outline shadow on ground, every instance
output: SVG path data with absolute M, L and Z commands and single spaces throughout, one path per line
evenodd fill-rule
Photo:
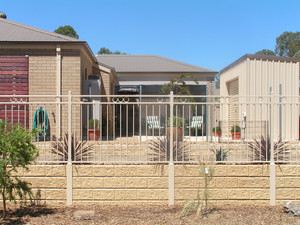
M 52 208 L 49 208 L 45 206 L 28 206 L 21 208 L 8 210 L 6 218 L 3 218 L 2 213 L 3 215 L 3 210 L 0 210 L 0 224 L 25 224 L 27 223 L 29 218 L 35 217 L 39 217 L 44 215 L 48 215 L 56 213 L 56 210 Z

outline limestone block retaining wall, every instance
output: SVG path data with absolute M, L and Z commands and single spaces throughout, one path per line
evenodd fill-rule
M 22 176 L 25 180 L 31 183 L 32 190 L 37 202 L 46 203 L 50 205 L 66 205 L 66 188 L 67 184 L 66 173 L 66 165 L 34 165 L 30 166 L 30 170 L 28 171 L 21 169 L 17 173 Z
M 225 203 L 235 202 L 242 203 L 255 203 L 269 204 L 269 166 L 265 165 L 219 165 L 217 166 L 213 166 L 214 172 L 214 177 L 211 181 L 209 187 L 209 198 L 212 202 Z M 194 199 L 197 194 L 198 190 L 200 190 L 200 196 L 203 196 L 204 184 L 204 179 L 199 176 L 199 166 L 177 166 L 175 169 L 175 196 L 176 202 L 182 202 L 182 203 L 188 199 Z
M 163 203 L 167 204 L 168 200 L 168 167 L 160 168 L 151 165 L 127 166 L 126 165 L 106 166 L 97 165 L 93 166 L 85 166 L 75 166 L 73 169 L 73 196 L 74 204 L 107 202 L 114 203 Z
M 169 182 L 169 173 L 167 164 L 163 166 L 153 165 L 73 165 L 73 204 L 115 203 L 118 204 L 168 204 Z M 211 182 L 209 188 L 209 200 L 215 203 L 230 203 L 269 204 L 269 165 L 214 165 L 214 177 Z M 49 204 L 66 204 L 66 188 L 67 184 L 66 169 L 66 165 L 33 165 L 28 172 L 19 169 L 19 175 L 31 183 L 34 193 L 40 201 Z M 196 199 L 198 191 L 202 194 L 204 187 L 204 182 L 203 178 L 199 176 L 199 165 L 175 165 L 175 204 L 182 204 L 187 200 Z M 279 204 L 287 200 L 300 201 L 300 165 L 276 165 L 276 203 Z

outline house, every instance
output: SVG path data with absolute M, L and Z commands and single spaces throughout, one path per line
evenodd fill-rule
M 188 82 L 193 94 L 205 95 L 209 93 L 214 77 L 217 72 L 166 58 L 150 55 L 94 55 L 87 42 L 11 21 L 0 17 L 0 89 L 1 101 L 11 101 L 10 95 L 32 95 L 36 97 L 30 97 L 30 102 L 44 102 L 48 104 L 38 104 L 30 106 L 23 105 L 17 116 L 12 108 L 6 108 L 5 113 L 0 114 L 0 119 L 6 118 L 10 120 L 17 119 L 28 127 L 32 127 L 36 120 L 35 115 L 44 115 L 35 112 L 46 111 L 49 122 L 49 136 L 55 135 L 59 136 L 67 131 L 67 121 L 66 116 L 67 106 L 61 103 L 67 101 L 68 92 L 72 90 L 73 97 L 72 101 L 81 102 L 87 98 L 80 98 L 79 95 L 105 95 L 109 97 L 94 98 L 93 101 L 111 102 L 111 94 L 137 94 L 142 95 L 151 94 L 156 95 L 160 93 L 161 86 L 177 76 L 188 73 L 196 77 L 200 85 L 195 85 Z M 99 117 L 100 109 L 99 105 L 93 106 L 92 112 L 87 113 L 87 105 L 74 104 L 72 109 L 75 115 L 72 119 L 74 127 L 73 132 L 80 134 L 85 133 L 86 125 L 88 119 Z M 102 107 L 102 115 L 108 122 L 113 116 L 112 103 Z M 48 97 L 39 97 L 39 95 L 48 95 Z M 24 101 L 29 99 L 16 99 Z M 6 106 L 2 105 L 3 111 Z
M 69 90 L 75 95 L 82 95 L 82 84 L 84 80 L 87 80 L 89 75 L 100 75 L 99 67 L 96 59 L 87 42 L 66 36 L 32 27 L 4 19 L 0 17 L 0 85 L 0 95 L 13 95 L 17 94 L 28 95 L 67 95 Z M 51 134 L 59 136 L 61 132 L 65 132 L 67 120 L 62 120 L 65 106 L 58 104 L 64 99 L 60 98 L 44 98 L 32 97 L 29 102 L 56 102 L 57 104 L 43 106 L 48 113 Z M 23 118 L 23 122 L 27 127 L 31 127 L 34 120 L 33 116 L 37 107 L 25 107 L 19 112 Z M 14 116 L 9 107 L 5 114 L 1 113 L 1 119 L 6 118 L 13 121 Z M 76 126 L 78 133 L 81 129 L 80 120 L 75 120 Z M 77 106 L 77 111 L 76 115 L 81 115 Z M 73 99 L 73 101 L 79 101 L 79 99 Z M 9 97 L 5 99 L 9 102 Z M 6 100 L 2 97 L 2 101 Z
M 143 94 L 161 94 L 160 87 L 169 82 L 172 78 L 180 76 L 182 74 L 189 74 L 195 76 L 201 87 L 194 91 L 195 94 L 199 94 L 206 95 L 206 88 L 202 89 L 202 87 L 209 87 L 209 83 L 213 81 L 217 72 L 204 68 L 192 65 L 156 55 L 96 55 L 98 62 L 114 68 L 117 74 L 118 80 L 118 85 L 116 90 L 116 94 L 129 93 L 129 92 Z M 195 83 L 191 81 L 187 81 L 187 85 L 195 85 Z
M 297 103 L 299 94 L 299 65 L 300 59 L 294 58 L 253 54 L 246 54 L 220 71 L 220 95 L 222 98 L 220 116 L 220 120 L 223 121 L 224 135 L 230 133 L 231 126 L 236 125 L 242 126 L 243 119 L 247 121 L 248 127 L 246 131 L 248 138 L 253 138 L 254 135 L 268 135 L 271 129 L 275 138 L 291 139 L 293 140 L 298 139 L 299 121 L 298 109 L 295 104 L 291 105 L 285 103 Z M 271 119 L 276 120 L 272 128 L 268 127 Z
M 115 69 L 118 79 L 115 88 L 115 94 L 120 95 L 141 95 L 139 96 L 151 95 L 155 96 L 164 94 L 161 90 L 162 86 L 170 82 L 173 78 L 178 77 L 183 74 L 193 75 L 199 83 L 197 84 L 190 79 L 186 79 L 186 83 L 190 90 L 192 95 L 211 95 L 212 91 L 214 78 L 217 72 L 201 67 L 196 66 L 171 59 L 155 55 L 96 55 L 99 64 L 107 65 Z M 136 116 L 136 117 L 140 116 L 142 120 L 145 120 L 146 115 L 152 115 L 154 110 L 159 110 L 158 107 L 150 106 L 146 109 L 142 107 L 138 109 L 141 114 Z M 197 114 L 208 117 L 210 109 L 198 104 Z M 127 114 L 124 107 L 123 114 L 123 122 L 127 116 L 133 116 L 133 108 L 129 107 Z M 187 122 L 190 118 L 192 116 L 188 114 L 188 105 L 185 110 L 185 118 Z M 137 102 L 143 101 L 143 99 L 138 97 L 130 98 L 130 101 Z M 157 97 L 149 97 L 144 101 L 157 101 Z M 125 124 L 122 127 L 132 133 L 132 127 L 127 128 Z M 161 109 L 161 115 L 164 115 L 164 111 Z M 208 118 L 204 118 L 205 122 L 209 120 Z M 136 126 L 135 131 L 140 130 Z M 200 101 L 207 101 L 207 99 L 203 99 Z M 209 130 L 209 125 L 205 127 Z M 163 121 L 164 116 L 162 116 Z

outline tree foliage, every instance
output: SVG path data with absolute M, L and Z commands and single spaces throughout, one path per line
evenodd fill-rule
M 167 94 L 168 94 L 172 91 L 176 94 L 180 95 L 184 94 L 191 95 L 191 93 L 188 86 L 185 81 L 186 79 L 190 79 L 196 83 L 194 84 L 199 84 L 199 83 L 196 78 L 192 75 L 188 74 L 183 74 L 178 77 L 173 78 L 170 82 L 164 85 L 161 89 L 162 93 Z
M 298 50 L 294 55 L 293 57 L 298 58 L 300 58 L 300 50 Z
M 275 56 L 276 55 L 274 51 L 267 49 L 263 49 L 259 51 L 254 54 L 266 55 L 270 55 Z
M 79 39 L 79 36 L 72 26 L 68 25 L 64 25 L 66 26 L 61 26 L 53 32 L 60 34 L 61 34 L 74 38 Z
M 277 55 L 281 56 L 294 57 L 295 53 L 300 50 L 300 32 L 283 32 L 280 36 L 276 38 L 276 47 L 275 51 Z
M 26 130 L 19 124 L 14 125 L 5 121 L 0 120 L 0 185 L 0 189 L 2 197 L 3 203 L 3 216 L 6 217 L 6 200 L 13 201 L 16 203 L 16 195 L 21 200 L 21 204 L 26 202 L 27 196 L 32 197 L 33 196 L 28 182 L 21 180 L 17 173 L 17 168 L 23 168 L 28 170 L 28 165 L 32 163 L 36 159 L 38 155 L 38 151 L 35 145 L 31 144 L 32 137 L 36 137 L 38 133 L 35 129 L 32 131 Z
M 126 55 L 128 54 L 123 52 L 122 54 L 119 50 L 117 50 L 113 52 L 108 49 L 109 48 L 102 47 L 98 52 L 97 54 L 102 55 L 107 55 L 111 54 L 120 55 Z

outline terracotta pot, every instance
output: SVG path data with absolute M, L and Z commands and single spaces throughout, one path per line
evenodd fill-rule
M 173 129 L 173 141 L 181 141 L 183 140 L 184 128 L 182 127 L 179 128 L 175 127 Z M 167 127 L 167 132 L 166 132 L 168 137 L 170 137 L 170 127 Z
M 93 141 L 93 140 L 98 141 L 100 137 L 101 130 L 99 129 L 96 130 L 92 129 L 87 130 L 89 131 L 89 139 Z
M 241 132 L 234 132 L 236 133 L 232 133 L 232 140 L 241 140 Z
M 216 131 L 218 132 L 214 132 L 214 136 L 217 137 L 221 137 L 221 131 Z

